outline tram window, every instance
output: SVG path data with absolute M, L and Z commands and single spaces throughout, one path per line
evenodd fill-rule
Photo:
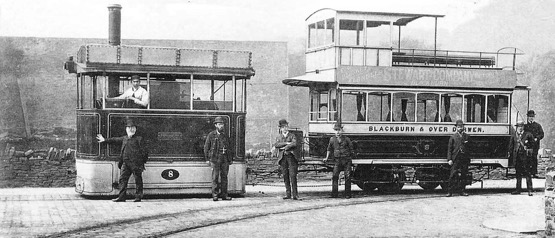
M 379 21 L 367 21 L 367 29 L 366 27 L 367 34 L 366 45 L 370 47 L 391 47 L 390 29 L 389 22 Z
M 360 45 L 362 44 L 361 40 L 363 31 L 363 21 L 359 20 L 340 20 L 339 23 L 339 39 L 340 45 L 346 46 L 351 45 Z
M 389 121 L 390 113 L 390 104 L 391 94 L 382 92 L 369 92 L 368 95 L 368 121 L 374 122 L 383 121 Z
M 439 122 L 439 94 L 425 93 L 420 93 L 417 97 L 417 122 Z
M 98 104 L 101 100 L 102 93 L 100 85 L 100 81 L 96 77 L 82 76 L 80 82 L 81 86 L 80 87 L 81 91 L 80 96 L 81 104 L 81 108 L 84 109 L 98 108 Z
M 233 85 L 232 80 L 194 80 L 193 85 L 193 110 L 222 110 L 229 111 L 233 110 L 232 106 L 233 100 Z
M 398 93 L 394 93 L 393 104 L 393 121 L 410 122 L 414 122 L 415 120 L 414 116 L 415 108 L 415 95 L 412 93 L 405 93 L 402 92 Z
M 308 25 L 308 48 L 316 47 L 317 46 L 316 42 L 317 34 L 316 27 L 316 23 L 313 23 Z
M 366 92 L 348 91 L 344 93 L 342 99 L 342 110 L 341 114 L 344 121 L 366 121 L 367 110 L 366 105 Z
M 444 122 L 453 122 L 459 119 L 462 119 L 462 112 L 463 100 L 462 95 L 456 94 L 444 94 L 442 95 L 441 110 L 441 121 Z
M 508 123 L 508 96 L 502 95 L 489 95 L 487 98 L 487 123 Z
M 334 42 L 334 38 L 335 34 L 334 35 L 335 19 L 333 18 L 331 18 L 326 20 L 325 39 L 325 44 L 330 44 Z
M 329 92 L 327 91 L 321 91 L 313 90 L 310 94 L 311 105 L 310 110 L 310 121 L 319 121 L 334 120 L 337 116 L 336 108 L 335 104 L 336 102 L 334 94 L 331 98 L 332 104 L 330 108 L 329 101 L 329 96 L 328 98 Z
M 236 105 L 236 110 L 239 112 L 243 112 L 247 110 L 244 108 L 245 102 L 245 92 L 244 94 L 245 86 L 245 80 L 243 79 L 239 79 L 237 80 L 236 81 L 236 97 L 235 101 Z
M 324 20 L 308 25 L 308 38 L 309 48 L 321 46 L 333 43 L 334 41 L 333 36 L 334 38 L 334 18 L 329 18 L 331 19 Z
M 467 122 L 485 122 L 485 96 L 483 95 L 472 94 L 470 95 L 465 95 L 464 99 L 466 119 Z
M 151 101 L 150 99 L 151 109 L 190 109 L 190 99 L 191 85 L 188 78 L 187 80 L 165 81 L 158 81 L 150 80 Z

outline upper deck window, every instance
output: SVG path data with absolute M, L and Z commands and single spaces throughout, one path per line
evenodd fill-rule
M 335 19 L 333 18 L 324 20 L 313 23 L 308 25 L 308 48 L 312 48 L 332 44 L 334 41 L 334 33 Z
M 379 21 L 367 21 L 366 26 L 366 46 L 371 47 L 391 47 L 392 44 L 391 39 L 391 30 L 389 22 Z
M 343 46 L 362 45 L 363 41 L 362 42 L 363 36 L 363 20 L 339 20 L 339 43 Z

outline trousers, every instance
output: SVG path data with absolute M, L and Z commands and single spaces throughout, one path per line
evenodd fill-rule
M 293 155 L 285 155 L 284 153 L 282 160 L 280 161 L 280 165 L 284 179 L 285 186 L 286 190 L 286 196 L 289 197 L 293 196 L 294 197 L 298 197 L 297 183 L 298 163 L 296 159 Z
M 344 171 L 345 181 L 345 190 L 344 195 L 346 196 L 350 196 L 351 194 L 351 179 L 352 163 L 352 159 L 349 157 L 339 157 L 341 158 L 336 158 L 333 171 L 332 180 L 332 197 L 337 197 L 338 195 L 338 184 L 339 176 L 341 171 Z
M 212 168 L 212 196 L 215 197 L 221 196 L 223 198 L 227 197 L 228 193 L 228 180 L 229 164 L 230 163 L 225 160 L 221 160 L 223 161 L 214 162 L 210 162 L 210 164 Z
M 138 168 L 134 170 L 133 169 L 127 162 L 123 163 L 119 182 L 120 190 L 119 192 L 118 199 L 125 199 L 126 194 L 128 185 L 128 181 L 132 174 L 134 175 L 135 182 L 136 184 L 136 188 L 135 197 L 140 198 L 142 197 L 143 193 L 143 188 L 142 169 Z
M 535 162 L 537 165 L 537 160 L 534 160 L 535 157 L 531 156 L 527 156 L 526 153 L 518 153 L 515 163 L 516 175 L 517 180 L 516 185 L 516 191 L 520 191 L 522 187 L 522 179 L 523 175 L 526 178 L 527 190 L 531 192 L 533 190 L 532 183 L 532 177 L 531 179 L 532 174 L 536 174 L 535 173 L 533 166 Z
M 448 193 L 459 192 L 463 193 L 466 185 L 465 179 L 467 179 L 468 169 L 470 162 L 469 158 L 464 154 L 459 154 L 451 167 L 449 179 L 449 186 Z

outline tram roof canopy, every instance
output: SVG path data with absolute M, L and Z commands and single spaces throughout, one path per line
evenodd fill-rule
M 424 17 L 431 17 L 436 18 L 443 17 L 446 15 L 430 14 L 402 13 L 380 12 L 363 11 L 347 10 L 338 10 L 330 8 L 323 8 L 314 12 L 307 17 L 305 21 L 312 21 L 309 19 L 316 18 L 315 21 L 332 17 L 336 17 L 342 19 L 349 19 L 372 20 L 376 20 L 377 17 L 384 20 L 387 19 L 393 21 L 393 25 L 404 26 L 413 21 L 419 18 Z

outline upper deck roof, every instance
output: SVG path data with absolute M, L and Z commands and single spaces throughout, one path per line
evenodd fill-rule
M 394 25 L 400 26 L 404 26 L 413 21 L 419 18 L 424 17 L 431 17 L 435 18 L 444 17 L 444 15 L 430 14 L 399 13 L 381 12 L 356 11 L 352 10 L 339 10 L 328 8 L 322 8 L 309 15 L 306 19 L 307 22 L 315 22 L 320 20 L 327 19 L 332 17 L 336 17 L 341 19 L 360 20 L 375 20 L 392 21 Z
M 247 51 L 214 50 L 196 49 L 187 49 L 171 47 L 143 46 L 88 44 L 80 47 L 79 51 L 75 60 L 77 73 L 94 74 L 108 72 L 118 72 L 123 73 L 132 72 L 136 73 L 183 74 L 220 75 L 233 75 L 247 78 L 254 75 L 254 70 L 252 67 L 252 53 Z

